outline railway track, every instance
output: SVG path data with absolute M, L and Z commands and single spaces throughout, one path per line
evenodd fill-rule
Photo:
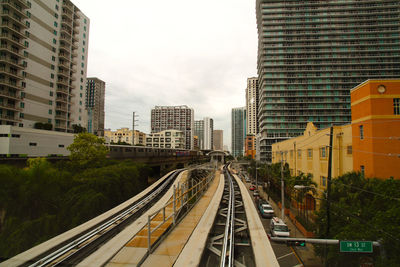
M 214 224 L 209 234 L 206 247 L 208 248 L 204 250 L 200 265 L 201 266 L 255 266 L 253 248 L 252 250 L 249 231 L 247 225 L 247 221 L 241 194 L 235 179 L 231 175 L 227 167 L 224 167 L 225 187 L 219 210 L 215 219 Z
M 39 267 L 44 266 L 74 266 L 97 249 L 102 244 L 117 234 L 137 218 L 162 196 L 163 192 L 169 187 L 182 170 L 177 170 L 170 174 L 165 181 L 152 191 L 128 207 L 110 217 L 96 226 L 92 229 L 72 238 L 57 248 L 43 254 L 27 263 L 21 266 Z

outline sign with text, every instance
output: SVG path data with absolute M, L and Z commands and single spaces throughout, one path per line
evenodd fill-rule
M 340 252 L 353 252 L 368 253 L 372 253 L 373 251 L 373 246 L 372 241 L 340 241 Z

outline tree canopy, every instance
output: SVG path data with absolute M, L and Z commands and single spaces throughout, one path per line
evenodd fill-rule
M 108 152 L 108 148 L 103 144 L 105 144 L 105 140 L 92 134 L 88 133 L 80 133 L 75 136 L 73 143 L 66 148 L 70 151 L 70 158 L 73 163 L 79 166 L 84 166 L 97 165 L 105 160 Z

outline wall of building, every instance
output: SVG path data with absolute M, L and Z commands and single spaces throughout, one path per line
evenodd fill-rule
M 213 150 L 223 150 L 223 130 L 214 130 L 213 133 Z
M 165 148 L 181 149 L 185 148 L 185 140 L 183 131 L 171 130 L 165 130 L 167 131 L 162 131 L 158 133 L 152 133 L 147 135 L 146 138 L 146 147 Z
M 318 130 L 313 123 L 309 122 L 302 136 L 286 140 L 272 145 L 272 162 L 277 163 L 283 161 L 288 164 L 292 175 L 298 175 L 301 173 L 308 174 L 312 174 L 314 182 L 316 182 L 318 188 L 322 190 L 326 189 L 327 185 L 328 167 L 329 144 L 330 128 Z M 332 168 L 332 178 L 335 178 L 353 170 L 352 137 L 352 129 L 350 124 L 342 126 L 333 126 L 333 133 Z
M 71 153 L 67 149 L 68 146 L 73 143 L 74 134 L 64 133 L 59 132 L 25 128 L 13 126 L 4 126 L 0 126 L 0 157 L 17 157 L 19 156 L 44 157 L 51 155 L 63 156 L 67 156 Z
M 400 80 L 369 80 L 354 88 L 351 92 L 352 114 L 352 126 L 354 163 L 353 167 L 355 171 L 364 172 L 366 177 L 370 177 L 387 178 L 391 177 L 400 178 L 400 173 L 399 169 L 400 163 L 400 107 L 396 110 L 395 103 L 397 100 L 400 104 Z M 362 127 L 362 135 L 360 128 Z

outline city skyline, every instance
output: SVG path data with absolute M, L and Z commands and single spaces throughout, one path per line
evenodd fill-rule
M 115 129 L 132 126 L 132 110 L 139 116 L 137 129 L 146 132 L 150 132 L 150 116 L 151 108 L 157 105 L 187 105 L 195 109 L 195 118 L 212 117 L 216 128 L 224 130 L 224 145 L 231 145 L 230 112 L 232 107 L 245 105 L 243 92 L 246 87 L 246 79 L 256 75 L 257 38 L 254 2 L 227 1 L 194 3 L 175 1 L 135 2 L 126 0 L 122 11 L 118 5 L 111 5 L 106 1 L 73 1 L 91 20 L 88 62 L 88 76 L 99 77 L 107 83 L 105 111 L 106 115 L 105 128 Z M 129 44 L 129 49 L 123 49 L 119 44 Z M 110 17 L 106 21 L 103 17 L 106 12 Z M 207 13 L 207 21 L 201 19 Z M 164 39 L 161 46 L 159 38 Z M 158 26 L 163 24 L 162 31 Z M 222 12 L 225 16 L 221 19 Z M 130 29 L 127 35 L 126 29 Z M 196 13 L 192 12 L 196 8 Z

